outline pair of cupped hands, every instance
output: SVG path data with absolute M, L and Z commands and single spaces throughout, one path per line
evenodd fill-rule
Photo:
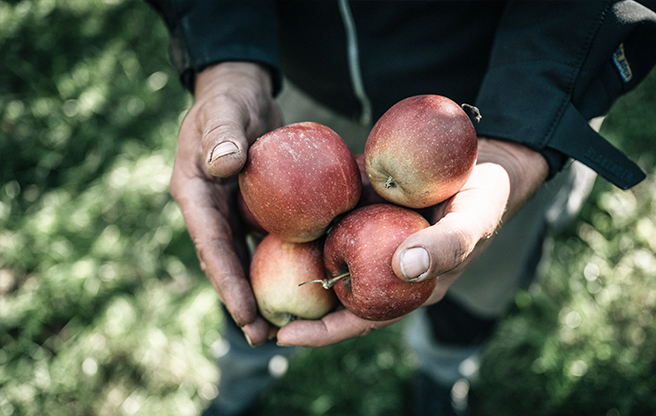
M 328 345 L 357 336 L 361 336 L 398 320 L 377 322 L 364 320 L 343 309 L 328 314 L 320 320 L 297 320 L 281 328 L 274 327 L 258 314 L 257 305 L 244 269 L 248 252 L 244 243 L 243 230 L 238 230 L 234 200 L 237 189 L 236 177 L 247 159 L 248 148 L 258 137 L 283 125 L 281 112 L 273 97 L 270 73 L 261 65 L 245 62 L 224 62 L 208 68 L 197 74 L 195 82 L 194 103 L 181 125 L 177 153 L 170 184 L 171 193 L 180 207 L 202 267 L 229 313 L 242 330 L 251 345 L 258 345 L 275 336 L 279 344 L 318 347 Z M 399 279 L 415 281 L 438 278 L 435 290 L 425 305 L 436 303 L 444 296 L 448 288 L 489 243 L 497 229 L 521 207 L 546 178 L 548 169 L 545 159 L 538 153 L 516 143 L 495 139 L 479 137 L 478 160 L 470 179 L 455 196 L 433 208 L 431 226 L 410 236 L 398 247 L 392 261 L 393 268 Z

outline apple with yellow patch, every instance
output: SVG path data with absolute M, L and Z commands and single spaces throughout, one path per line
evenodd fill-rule
M 374 190 L 388 201 L 410 208 L 423 208 L 435 205 L 455 195 L 463 186 L 471 174 L 477 159 L 478 145 L 476 132 L 469 116 L 462 107 L 450 99 L 439 95 L 418 95 L 401 100 L 384 113 L 371 130 L 365 145 L 365 169 Z
M 263 317 L 276 326 L 281 327 L 296 319 L 318 319 L 334 309 L 337 305 L 338 301 L 333 290 L 327 290 L 319 285 L 300 285 L 310 280 L 321 279 L 327 275 L 323 260 L 323 238 L 305 243 L 298 243 L 286 242 L 273 234 L 269 234 L 258 244 L 252 259 L 250 269 L 250 280 L 260 313 Z

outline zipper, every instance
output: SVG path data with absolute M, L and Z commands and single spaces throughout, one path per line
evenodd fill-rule
M 348 0 L 338 0 L 340 12 L 346 33 L 347 43 L 347 55 L 351 85 L 355 96 L 359 102 L 361 107 L 361 113 L 359 122 L 364 125 L 370 125 L 372 121 L 372 109 L 370 100 L 366 93 L 364 86 L 360 64 L 360 57 L 358 44 L 357 33 L 355 25 Z

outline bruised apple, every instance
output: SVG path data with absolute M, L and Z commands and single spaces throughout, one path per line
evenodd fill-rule
M 469 178 L 476 162 L 478 146 L 476 133 L 468 114 L 456 103 L 450 99 L 439 95 L 418 95 L 401 100 L 385 112 L 371 130 L 365 145 L 365 168 L 374 190 L 388 201 L 411 208 L 422 208 L 435 205 L 449 198 L 458 192 Z
M 408 236 L 429 226 L 428 222 L 418 213 L 406 208 L 385 203 L 365 206 L 352 211 L 342 218 L 331 230 L 326 239 L 324 246 L 324 261 L 330 276 L 322 281 L 324 287 L 332 287 L 344 307 L 363 319 L 379 321 L 397 318 L 407 314 L 422 305 L 430 296 L 436 285 L 436 278 L 414 283 L 402 281 L 393 271 L 391 262 L 395 250 Z
M 270 233 L 258 245 L 251 262 L 250 273 L 251 284 L 261 315 L 270 322 L 280 327 L 296 319 L 319 319 L 335 308 L 338 302 L 333 290 L 326 290 L 318 285 L 298 285 L 312 279 L 325 276 L 326 272 L 324 267 L 322 253 L 323 239 L 316 240 L 308 243 L 293 243 L 285 242 Z
M 308 242 L 322 236 L 335 217 L 352 209 L 360 198 L 361 184 L 358 168 L 353 156 L 343 139 L 330 128 L 316 122 L 302 122 L 285 126 L 263 135 L 249 149 L 247 162 L 239 175 L 239 186 L 245 202 L 257 222 L 267 231 L 289 242 Z

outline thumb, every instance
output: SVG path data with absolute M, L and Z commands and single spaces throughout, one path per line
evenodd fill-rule
M 510 186 L 506 170 L 495 164 L 486 163 L 477 165 L 467 183 L 443 208 L 445 214 L 433 225 L 410 236 L 397 248 L 392 259 L 392 266 L 396 275 L 403 280 L 417 282 L 436 277 L 454 270 L 466 267 L 485 247 L 499 225 L 507 204 Z M 434 211 L 442 211 L 441 206 Z
M 197 128 L 198 135 L 202 138 L 201 146 L 205 168 L 211 175 L 224 178 L 237 174 L 246 162 L 249 143 L 255 142 L 256 138 L 270 130 L 279 110 L 272 96 L 270 73 L 267 69 L 257 64 L 248 62 L 225 62 L 210 67 L 200 72 L 197 77 L 194 96 L 196 101 L 192 109 L 193 119 Z
M 240 172 L 247 160 L 249 146 L 259 137 L 269 131 L 283 125 L 282 115 L 276 103 L 272 101 L 259 105 L 257 111 L 250 109 L 246 103 L 229 96 L 219 96 L 201 106 L 199 113 L 199 125 L 203 127 L 201 139 L 201 146 L 205 162 L 205 167 L 210 174 L 217 177 L 225 178 L 235 175 Z
M 491 232 L 480 233 L 473 228 L 461 228 L 460 223 L 465 222 L 462 215 L 450 214 L 435 225 L 420 231 L 408 238 L 396 251 L 392 263 L 395 274 L 404 281 L 419 282 L 453 271 L 464 264 L 473 253 L 477 245 L 481 244 L 491 236 Z
M 224 178 L 232 176 L 238 173 L 242 168 L 247 160 L 248 144 L 243 124 L 232 121 L 218 119 L 211 121 L 202 134 L 202 150 L 204 155 L 205 165 L 207 170 L 211 175 Z

